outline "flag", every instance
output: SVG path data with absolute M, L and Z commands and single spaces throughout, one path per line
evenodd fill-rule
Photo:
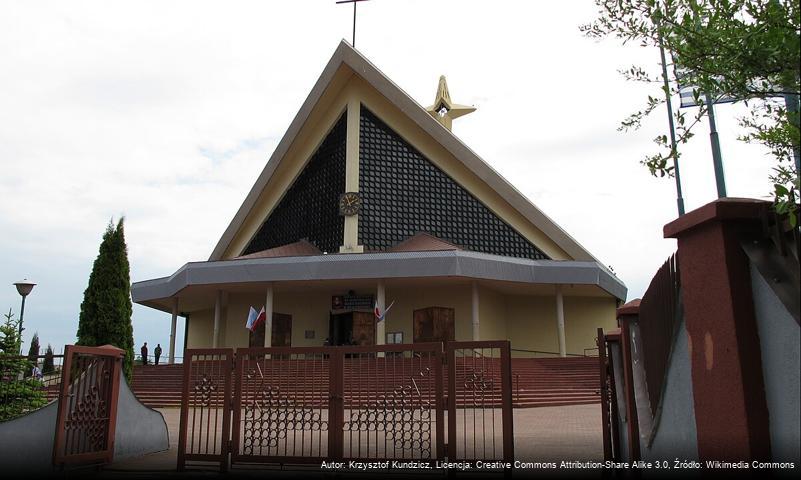
M 262 308 L 258 314 L 251 328 L 251 331 L 256 331 L 256 330 L 266 319 L 266 313 L 264 307 L 262 307 Z
M 394 301 L 384 310 L 383 314 L 380 310 L 376 301 L 374 309 L 374 314 L 378 321 L 383 321 L 385 317 L 388 312 L 392 307 L 394 305 Z
M 706 102 L 706 95 L 698 90 L 698 88 L 693 86 L 680 87 L 679 93 L 680 97 L 680 108 L 696 107 Z M 727 95 L 723 95 L 713 99 L 713 104 L 730 103 L 737 101 L 737 98 Z
M 249 310 L 249 312 L 245 327 L 249 330 L 253 331 L 253 326 L 258 314 L 252 306 L 251 306 Z
M 689 75 L 689 70 L 677 66 L 674 58 L 673 63 L 674 74 L 679 90 L 680 104 L 680 108 L 696 107 L 705 104 L 707 93 L 700 91 L 698 86 L 687 84 L 686 80 Z M 723 95 L 712 93 L 711 98 L 713 104 L 728 103 L 736 102 L 740 99 L 730 95 Z M 723 77 L 715 77 L 719 80 Z

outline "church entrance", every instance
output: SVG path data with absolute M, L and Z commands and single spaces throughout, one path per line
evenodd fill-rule
M 355 311 L 349 311 L 351 312 L 331 313 L 329 323 L 329 345 L 337 346 L 340 345 L 359 345 L 366 346 L 375 344 L 375 321 L 373 312 Z
M 291 346 L 292 322 L 292 316 L 289 314 L 275 313 L 274 311 L 272 318 L 271 347 L 286 347 Z M 254 332 L 249 332 L 249 347 L 264 347 L 266 323 L 261 323 Z
M 455 333 L 454 322 L 455 316 L 453 308 L 439 307 L 430 307 L 413 311 L 413 339 L 414 343 L 425 342 L 447 342 L 455 340 Z

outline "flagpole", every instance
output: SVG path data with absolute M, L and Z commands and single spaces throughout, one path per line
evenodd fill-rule
M 788 120 L 793 123 L 797 129 L 799 126 L 799 96 L 795 94 L 787 93 L 784 97 L 786 109 L 788 113 Z M 801 152 L 797 143 L 793 148 L 793 153 L 796 171 L 796 176 L 801 175 Z
M 718 132 L 716 126 L 714 111 L 714 103 L 709 94 L 704 94 L 705 99 L 708 111 L 708 115 L 710 127 L 710 137 L 713 159 L 713 164 L 715 175 L 718 198 L 723 198 L 727 197 L 720 147 Z
M 669 125 L 671 144 L 671 153 L 673 158 L 675 182 L 676 184 L 678 213 L 681 217 L 685 212 L 684 201 L 682 193 L 678 158 L 677 157 L 677 149 L 670 90 L 665 54 L 661 36 L 660 34 L 659 45 L 662 67 L 665 94 Z

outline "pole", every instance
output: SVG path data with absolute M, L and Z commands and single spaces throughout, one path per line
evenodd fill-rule
M 22 347 L 22 338 L 23 324 L 24 312 L 26 296 L 24 295 L 23 294 L 22 299 L 20 317 L 19 327 L 18 328 L 19 332 L 20 354 L 24 353 L 23 352 Z
M 356 22 L 356 11 L 357 3 L 355 0 L 353 3 L 353 27 L 352 40 L 353 46 L 355 49 L 356 45 L 355 42 Z
M 178 310 L 178 297 L 174 297 L 172 303 L 171 322 L 170 337 L 168 364 L 174 364 L 175 358 L 175 349 L 176 333 Z
M 566 357 L 565 323 L 564 313 L 563 296 L 561 285 L 556 285 L 556 298 L 557 320 L 557 328 L 560 357 Z
M 711 143 L 715 176 L 718 198 L 723 198 L 727 197 L 724 174 L 723 170 L 719 139 L 714 114 L 714 104 L 709 94 L 704 94 L 707 107 L 710 127 L 710 139 Z
M 472 337 L 472 341 L 480 341 L 480 327 L 479 304 L 479 293 L 478 289 L 477 282 L 473 281 L 471 287 L 471 303 Z
M 665 54 L 660 35 L 660 45 L 659 45 L 662 67 L 662 71 L 668 116 L 671 144 L 671 152 L 673 159 L 675 179 L 677 195 L 677 204 L 679 217 L 685 214 L 685 210 L 680 178 L 679 164 L 677 156 L 677 150 L 674 125 L 669 82 Z
M 799 128 L 799 104 L 799 95 L 788 93 L 784 95 L 785 103 L 789 121 L 797 128 Z M 795 163 L 796 177 L 801 173 L 801 152 L 798 143 L 793 146 L 793 154 Z

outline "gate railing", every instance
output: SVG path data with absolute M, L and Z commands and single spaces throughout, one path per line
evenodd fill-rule
M 53 451 L 53 464 L 57 466 L 98 463 L 110 463 L 113 457 L 117 405 L 121 367 L 124 351 L 112 346 L 92 347 L 68 345 L 65 350 L 56 420 L 55 437 Z
M 512 428 L 513 418 L 511 389 L 512 391 L 510 342 L 506 341 L 477 341 L 473 342 L 450 342 L 446 344 L 448 367 L 448 460 L 503 460 L 510 463 L 514 460 Z
M 183 393 L 179 441 L 178 470 L 184 470 L 189 462 L 214 462 L 227 471 L 229 454 L 231 465 L 254 463 L 294 464 L 356 459 L 386 460 L 513 459 L 510 356 L 508 341 L 493 342 L 462 342 L 432 343 L 370 346 L 249 348 L 231 349 L 190 349 L 185 352 Z M 442 366 L 447 361 L 449 372 Z M 451 440 L 446 446 L 446 433 Z

